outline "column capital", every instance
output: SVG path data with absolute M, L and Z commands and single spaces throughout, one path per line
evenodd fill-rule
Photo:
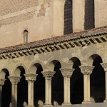
M 101 63 L 102 67 L 103 67 L 105 72 L 107 72 L 107 63 Z
M 42 73 L 45 78 L 50 78 L 51 79 L 55 73 L 54 71 L 46 71 L 42 72 Z
M 5 79 L 0 79 L 0 86 L 3 86 L 4 84 Z
M 37 76 L 37 74 L 25 74 L 26 80 L 29 81 L 35 81 Z
M 80 66 L 81 72 L 85 75 L 90 75 L 92 72 L 94 68 L 94 66 L 86 66 L 82 65 Z
M 9 76 L 9 78 L 12 84 L 13 84 L 17 85 L 20 80 L 20 77 L 18 76 Z
M 72 68 L 73 69 L 66 68 L 62 68 L 60 69 L 63 76 L 66 77 L 70 78 L 72 76 L 74 69 Z

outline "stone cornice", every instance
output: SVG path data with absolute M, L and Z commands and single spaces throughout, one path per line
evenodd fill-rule
M 17 46 L 9 47 L 1 49 L 0 50 L 0 59 L 17 58 L 17 57 L 33 55 L 38 54 L 49 52 L 57 51 L 57 50 L 73 48 L 77 47 L 81 47 L 88 46 L 92 44 L 96 44 L 100 43 L 107 42 L 107 27 L 103 27 L 103 28 L 92 29 L 92 30 L 77 33 L 73 33 L 71 34 L 58 37 L 51 38 L 43 40 L 37 41 L 31 43 L 18 45 Z

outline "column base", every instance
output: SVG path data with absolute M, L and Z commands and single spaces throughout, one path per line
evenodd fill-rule
M 50 105 L 46 104 L 42 106 L 45 107 L 52 107 L 54 105 L 48 104 Z
M 73 104 L 69 103 L 64 103 L 61 105 L 66 107 L 67 106 L 71 106 Z
M 82 104 L 87 104 L 94 103 L 92 101 L 83 101 Z
M 34 107 L 36 106 L 28 105 L 26 106 L 24 107 Z
M 106 100 L 105 98 L 104 103 L 107 103 L 107 99 Z

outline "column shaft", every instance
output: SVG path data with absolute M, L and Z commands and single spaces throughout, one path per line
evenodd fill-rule
M 32 81 L 28 81 L 28 105 L 33 106 L 34 106 L 34 82 Z
M 84 75 L 84 102 L 83 103 L 91 102 L 90 101 L 90 75 Z
M 68 102 L 68 84 L 67 77 L 64 77 L 64 104 L 67 104 Z
M 68 104 L 70 104 L 70 78 L 67 78 L 68 84 Z
M 88 93 L 87 90 L 88 83 L 87 85 L 88 75 L 84 75 L 84 102 L 87 101 L 87 96 L 88 98 L 87 93 Z
M 82 72 L 84 76 L 84 81 L 83 79 L 84 83 L 84 99 L 83 103 L 90 103 L 91 102 L 90 99 L 90 75 L 92 72 L 94 67 L 92 66 L 80 66 L 81 72 Z
M 12 82 L 12 95 L 11 99 L 12 101 L 12 105 L 13 107 L 17 107 L 17 84 L 13 84 Z
M 28 82 L 28 107 L 34 107 L 34 81 L 36 80 L 36 76 L 38 75 L 34 74 L 25 74 L 26 79 Z
M 45 105 L 51 105 L 51 98 L 52 100 L 51 96 L 52 92 L 51 94 L 51 85 L 52 87 L 51 81 L 53 76 L 55 72 L 52 71 L 48 69 L 45 69 L 44 73 L 43 71 L 43 74 L 45 78 Z
M 11 95 L 11 99 L 12 105 L 13 107 L 17 107 L 17 85 L 20 79 L 20 77 L 16 76 L 11 76 L 9 77 L 12 85 Z
M 45 104 L 47 105 L 51 105 L 51 78 L 47 78 L 46 76 L 45 80 L 46 82 L 45 91 L 46 95 L 45 96 Z

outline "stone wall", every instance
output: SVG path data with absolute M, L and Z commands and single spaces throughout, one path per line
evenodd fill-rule
M 64 31 L 64 0 L 39 0 L 37 4 L 35 6 L 24 9 L 23 10 L 7 14 L 0 16 L 0 48 L 16 45 L 23 43 L 23 32 L 26 28 L 28 30 L 29 34 L 29 42 L 35 41 L 47 38 L 51 38 L 51 37 L 63 35 Z M 84 12 L 85 7 L 83 7 L 84 5 L 84 0 L 77 0 L 73 0 L 73 9 L 74 7 L 73 14 L 73 31 L 75 32 L 84 30 L 84 18 L 85 10 Z M 107 9 L 106 4 L 107 6 L 107 0 L 95 0 L 95 27 L 97 27 L 106 26 L 107 22 L 107 17 L 106 12 L 107 14 Z

